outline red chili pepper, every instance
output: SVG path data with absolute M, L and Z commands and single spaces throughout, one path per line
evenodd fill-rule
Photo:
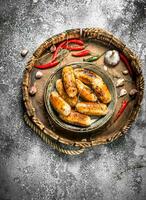
M 78 39 L 71 39 L 67 41 L 68 45 L 70 43 L 74 43 L 80 45 L 84 45 L 84 42 L 82 40 Z
M 63 48 L 63 47 L 66 43 L 68 41 L 63 41 L 65 42 L 61 42 L 56 49 L 54 53 L 52 59 L 52 63 L 57 57 L 57 55 L 61 48 Z
M 84 42 L 82 40 L 76 39 L 71 39 L 67 41 L 66 39 L 65 41 L 60 43 L 56 49 L 53 55 L 52 60 L 53 62 L 55 60 L 60 49 L 64 47 L 62 46 L 67 46 L 69 43 L 74 43 L 80 45 L 84 45 Z M 67 42 L 67 45 L 66 44 Z M 82 49 L 81 48 L 81 50 L 82 50 Z
M 46 64 L 35 66 L 35 68 L 44 69 L 50 68 L 55 66 L 59 64 L 59 61 L 54 61 L 50 62 Z
M 120 54 L 120 58 L 124 63 L 126 66 L 128 70 L 130 75 L 132 76 L 132 70 L 130 65 L 129 62 L 125 56 L 125 54 L 124 56 L 121 52 Z
M 122 105 L 118 112 L 114 121 L 114 122 L 119 118 L 126 108 L 129 102 L 130 101 L 124 100 L 122 103 Z
M 72 56 L 79 57 L 86 56 L 91 54 L 90 50 L 85 50 L 83 51 L 82 51 L 78 53 L 72 53 Z
M 84 46 L 68 46 L 66 45 L 62 48 L 72 51 L 79 51 L 84 49 L 86 47 Z
M 51 62 L 50 62 L 46 64 L 35 66 L 35 68 L 44 69 L 50 68 L 55 66 L 59 64 L 59 61 L 56 61 L 57 56 L 60 50 L 60 49 L 65 48 L 69 50 L 81 50 L 85 48 L 84 46 L 67 46 L 66 43 L 68 44 L 70 43 L 74 43 L 79 45 L 83 45 L 85 43 L 81 40 L 77 39 L 71 39 L 67 41 L 66 39 L 65 41 L 60 43 L 56 49 L 53 55 Z

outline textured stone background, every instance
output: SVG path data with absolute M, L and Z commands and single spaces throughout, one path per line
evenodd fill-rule
M 81 155 L 72 157 L 61 155 L 45 144 L 27 127 L 23 120 L 23 116 L 21 86 L 23 70 L 28 59 L 36 48 L 45 40 L 49 37 L 70 28 L 99 26 L 111 31 L 117 36 L 121 38 L 126 44 L 137 52 L 145 66 L 146 57 L 145 56 L 146 51 L 145 32 L 144 27 L 146 22 L 144 14 L 144 1 L 136 0 L 106 0 L 102 1 L 96 0 L 49 0 L 0 0 L 0 200 L 28 200 L 32 199 L 59 200 L 133 200 L 146 200 L 146 103 L 144 99 L 143 103 L 142 110 L 137 120 L 133 125 L 129 133 L 118 140 L 108 145 L 97 146 Z M 21 58 L 20 51 L 25 47 L 29 49 L 29 54 L 25 59 Z M 142 68 L 144 73 L 146 79 L 146 69 Z

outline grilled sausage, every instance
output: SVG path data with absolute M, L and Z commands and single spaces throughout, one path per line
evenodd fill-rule
M 72 98 L 68 96 L 64 89 L 63 83 L 61 79 L 58 79 L 56 82 L 56 87 L 57 91 L 62 98 L 72 107 L 74 107 L 77 103 L 78 99 L 77 96 L 73 97 Z
M 79 95 L 80 96 L 84 99 L 88 101 L 92 101 L 93 102 L 97 101 L 97 97 L 92 90 L 78 79 L 76 79 L 76 82 Z
M 75 78 L 73 68 L 70 66 L 66 66 L 68 67 L 64 67 L 62 71 L 62 77 L 63 83 L 65 90 L 69 97 L 73 97 L 77 95 L 77 91 Z
M 61 115 L 61 114 L 59 115 L 62 120 L 67 123 L 79 126 L 85 127 L 90 125 L 91 123 L 91 118 L 88 116 L 84 114 L 79 113 L 73 110 L 71 110 L 71 113 L 67 116 Z
M 111 99 L 111 95 L 106 85 L 103 81 L 98 81 L 97 79 L 92 82 L 92 87 L 98 97 L 100 101 L 106 104 L 110 103 Z
M 70 114 L 71 110 L 71 109 L 70 105 L 65 102 L 56 91 L 52 91 L 54 92 L 51 92 L 50 97 L 50 102 L 54 109 L 59 113 L 63 115 L 68 116 Z
M 91 102 L 79 102 L 78 104 L 77 102 L 76 109 L 77 111 L 84 114 L 88 115 L 99 116 L 103 116 L 107 114 L 108 112 L 108 108 L 105 104 L 101 103 Z
M 79 68 L 78 68 L 74 69 L 74 71 L 75 77 L 84 83 L 90 86 L 92 85 L 92 81 L 96 78 L 97 78 L 97 75 L 93 72 L 87 69 Z
M 91 86 L 97 95 L 97 96 L 101 102 L 106 103 L 106 104 L 110 102 L 111 100 L 111 95 L 106 85 L 103 81 L 102 78 L 95 73 L 89 70 L 81 68 L 78 68 L 74 70 L 75 77 L 80 80 L 84 83 Z

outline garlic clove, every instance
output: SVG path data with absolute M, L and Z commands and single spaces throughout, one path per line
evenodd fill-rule
M 103 68 L 106 72 L 108 69 L 106 65 L 104 65 Z
M 40 79 L 43 75 L 44 74 L 40 71 L 37 71 L 35 77 L 37 78 L 35 79 Z
M 125 75 L 127 75 L 129 73 L 128 70 L 124 70 L 121 72 Z
M 135 89 L 131 89 L 131 92 L 130 90 L 129 94 L 131 97 L 137 96 L 136 95 L 138 92 L 139 91 Z
M 50 48 L 51 53 L 55 52 L 56 50 L 56 46 L 54 45 L 53 44 Z
M 23 49 L 21 52 L 21 56 L 24 57 L 27 55 L 28 51 L 27 49 Z
M 116 87 L 120 87 L 124 85 L 124 80 L 125 79 L 121 78 L 117 80 Z
M 80 141 L 85 142 L 88 140 L 85 138 Z
M 120 59 L 119 52 L 115 50 L 110 50 L 106 52 L 104 58 L 105 65 L 106 64 L 110 66 L 116 66 L 120 61 Z
M 29 94 L 32 96 L 36 94 L 37 90 L 35 86 L 34 85 L 32 86 L 31 87 L 29 91 Z
M 127 90 L 125 89 L 121 89 L 119 97 L 121 97 L 127 95 Z

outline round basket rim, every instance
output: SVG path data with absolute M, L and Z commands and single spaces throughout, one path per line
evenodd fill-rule
M 47 40 L 37 48 L 32 57 L 28 62 L 26 67 L 24 71 L 22 86 L 23 95 L 23 99 L 27 115 L 28 115 L 31 120 L 32 124 L 41 130 L 47 135 L 63 144 L 84 147 L 88 147 L 100 144 L 103 144 L 108 143 L 113 141 L 128 131 L 132 124 L 136 119 L 140 110 L 141 104 L 143 99 L 144 91 L 144 79 L 141 68 L 141 63 L 137 55 L 136 55 L 119 39 L 109 32 L 100 28 L 86 28 L 82 29 L 76 28 L 78 29 L 71 29 L 59 34 L 52 37 Z M 57 137 L 53 130 L 47 129 L 37 116 L 34 108 L 29 97 L 29 91 L 28 93 L 29 85 L 30 74 L 35 63 L 38 57 L 49 47 L 53 44 L 55 44 L 65 40 L 67 37 L 74 38 L 81 38 L 79 37 L 86 38 L 93 38 L 98 40 L 109 45 L 114 45 L 119 51 L 123 52 L 123 54 L 127 56 L 131 63 L 134 70 L 136 74 L 136 85 L 139 91 L 139 95 L 138 98 L 137 103 L 134 110 L 131 114 L 124 127 L 121 128 L 121 130 L 113 132 L 112 136 L 108 138 L 99 138 L 95 140 L 85 141 L 74 141 L 61 137 Z

